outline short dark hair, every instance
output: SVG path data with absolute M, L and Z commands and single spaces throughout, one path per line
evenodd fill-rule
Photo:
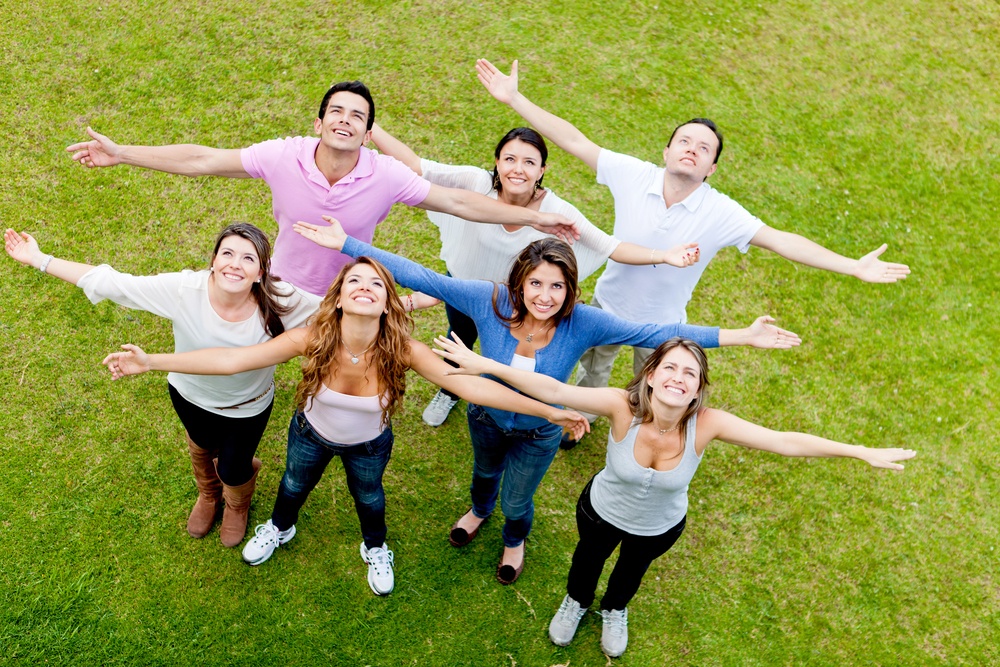
M 706 126 L 714 133 L 718 140 L 718 148 L 712 164 L 717 164 L 723 148 L 723 137 L 721 132 L 713 121 L 709 119 L 700 117 L 694 118 L 676 127 L 670 136 L 667 146 L 671 144 L 674 137 L 679 129 L 684 126 L 690 124 L 698 124 Z
M 367 86 L 360 81 L 357 80 L 353 81 L 345 81 L 336 83 L 327 91 L 322 100 L 317 118 L 323 119 L 330 99 L 336 93 L 346 91 L 360 96 L 368 102 L 369 106 L 369 112 L 367 120 L 367 130 L 371 130 L 375 121 L 375 103 Z
M 531 128 L 525 127 L 517 127 L 506 133 L 496 146 L 494 154 L 495 159 L 499 160 L 502 149 L 510 142 L 514 140 L 519 140 L 533 146 L 540 151 L 541 158 L 541 165 L 543 168 L 546 164 L 548 153 L 548 149 L 543 137 L 536 131 Z M 493 176 L 493 183 L 498 193 L 502 191 L 502 185 L 501 185 L 497 168 L 494 165 Z M 544 175 L 538 179 L 536 186 L 540 188 Z

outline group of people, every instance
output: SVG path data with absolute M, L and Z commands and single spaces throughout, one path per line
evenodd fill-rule
M 496 580 L 509 585 L 520 577 L 534 517 L 534 495 L 559 449 L 577 443 L 598 415 L 609 418 L 607 465 L 585 486 L 577 504 L 578 539 L 563 599 L 548 628 L 557 645 L 568 645 L 594 596 L 604 564 L 620 544 L 620 555 L 600 604 L 603 652 L 618 657 L 627 647 L 627 608 L 650 564 L 672 546 L 686 526 L 687 487 L 709 442 L 718 440 L 788 456 L 854 457 L 877 467 L 900 469 L 913 450 L 854 446 L 803 434 L 771 431 L 705 405 L 709 373 L 704 348 L 737 345 L 786 350 L 801 341 L 765 315 L 741 330 L 686 325 L 685 308 L 706 265 L 722 247 L 757 245 L 804 264 L 875 282 L 895 282 L 910 273 L 906 266 L 881 261 L 884 246 L 854 261 L 799 236 L 771 228 L 705 182 L 717 168 L 723 137 L 713 121 L 699 117 L 678 127 L 667 142 L 662 167 L 599 147 L 569 123 L 536 106 L 519 91 L 516 60 L 508 76 L 483 59 L 476 73 L 487 91 L 534 126 L 511 129 L 495 146 L 493 170 L 440 164 L 420 157 L 375 122 L 375 105 L 369 90 L 358 81 L 332 85 L 321 103 L 312 136 L 266 141 L 238 151 L 191 145 L 125 147 L 88 128 L 91 139 L 66 149 L 87 168 L 126 164 L 183 175 L 265 179 L 271 190 L 278 229 L 273 258 L 266 234 L 246 223 L 231 224 L 218 234 L 209 269 L 138 277 L 46 255 L 30 234 L 5 230 L 6 251 L 16 260 L 79 286 L 94 303 L 104 299 L 167 317 L 174 324 L 174 353 L 150 354 L 131 344 L 103 360 L 115 379 L 151 370 L 168 371 L 168 393 L 184 428 L 198 494 L 186 528 L 192 537 L 205 537 L 221 514 L 220 540 L 227 548 L 243 542 L 260 462 L 254 455 L 273 406 L 275 364 L 303 356 L 283 474 L 270 518 L 257 527 L 241 553 L 248 564 L 259 565 L 295 536 L 298 513 L 334 456 L 341 458 L 362 531 L 361 555 L 372 592 L 386 596 L 394 587 L 394 556 L 388 545 L 383 475 L 393 448 L 392 419 L 400 407 L 408 368 L 441 387 L 422 415 L 431 427 L 442 424 L 460 397 L 468 402 L 468 427 L 474 455 L 469 508 L 450 528 L 447 539 L 456 549 L 469 545 L 500 502 L 504 520 Z M 615 199 L 614 235 L 608 235 L 542 184 L 548 157 L 546 138 L 590 166 Z M 396 201 L 426 209 L 441 235 L 445 276 L 371 245 L 375 229 Z M 412 337 L 412 311 L 444 301 L 450 330 L 435 340 L 436 350 Z M 635 376 L 625 389 L 606 387 L 615 355 L 621 345 L 633 346 Z M 590 304 L 580 303 L 579 281 L 606 264 Z M 395 284 L 415 291 L 401 298 Z M 567 384 L 579 361 L 577 384 Z M 470 350 L 478 338 L 482 356 Z

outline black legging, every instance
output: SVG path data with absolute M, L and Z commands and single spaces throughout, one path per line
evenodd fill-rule
M 474 321 L 469 317 L 460 311 L 445 303 L 446 314 L 448 319 L 449 325 L 448 337 L 451 338 L 452 332 L 456 333 L 462 342 L 471 349 L 478 338 L 478 331 Z M 456 401 L 459 397 L 453 393 L 443 388 L 440 390 Z M 449 359 L 444 360 L 455 368 L 459 366 Z

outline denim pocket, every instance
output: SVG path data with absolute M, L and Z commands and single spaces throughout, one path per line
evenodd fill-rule
M 379 456 L 391 453 L 394 438 L 391 426 L 383 430 L 381 434 L 373 440 L 364 443 L 365 448 L 370 456 Z

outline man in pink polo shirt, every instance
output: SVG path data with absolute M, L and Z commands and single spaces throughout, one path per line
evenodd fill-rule
M 349 258 L 336 251 L 323 248 L 292 232 L 292 225 L 300 220 L 321 224 L 323 214 L 337 218 L 350 235 L 371 243 L 376 225 L 386 218 L 394 202 L 489 223 L 522 224 L 571 239 L 578 237 L 572 222 L 558 215 L 507 205 L 471 192 L 437 186 L 417 176 L 401 162 L 363 147 L 369 140 L 375 117 L 375 105 L 368 88 L 359 81 L 336 83 L 323 98 L 313 129 L 318 137 L 292 137 L 267 141 L 242 149 L 221 149 L 189 144 L 162 146 L 122 146 L 87 127 L 92 140 L 68 146 L 74 160 L 87 167 L 104 167 L 125 164 L 188 176 L 214 175 L 236 178 L 263 178 L 272 191 L 273 212 L 279 228 L 271 267 L 274 274 L 306 291 L 322 295 Z

